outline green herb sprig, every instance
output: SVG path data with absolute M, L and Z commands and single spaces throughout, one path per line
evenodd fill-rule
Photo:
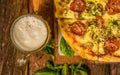
M 72 65 L 74 64 L 70 65 L 66 64 L 62 65 L 58 65 L 52 64 L 54 63 L 49 61 L 47 64 L 47 68 L 45 69 L 43 69 L 33 74 L 34 75 L 68 75 L 68 72 L 71 71 L 71 75 L 77 75 L 79 73 L 82 75 L 88 75 L 88 74 L 87 70 L 83 67 L 82 66 L 82 62 L 81 62 L 77 65 Z M 69 71 L 69 69 L 70 69 L 70 70 Z

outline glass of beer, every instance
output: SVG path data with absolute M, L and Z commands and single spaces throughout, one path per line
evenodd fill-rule
M 16 59 L 17 66 L 21 66 L 20 67 L 25 65 L 27 61 L 28 56 L 33 53 L 41 50 L 46 46 L 50 39 L 51 35 L 51 31 L 49 26 L 47 22 L 41 17 L 37 15 L 29 14 L 25 14 L 27 15 L 23 15 L 19 17 L 16 19 L 15 20 L 12 24 L 10 31 L 10 37 L 13 44 L 18 51 L 17 60 Z

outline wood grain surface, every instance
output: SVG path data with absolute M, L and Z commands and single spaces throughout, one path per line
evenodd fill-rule
M 26 70 L 24 71 L 18 70 L 15 65 L 15 61 L 17 57 L 18 52 L 17 49 L 14 48 L 10 41 L 9 33 L 10 31 L 10 27 L 12 23 L 17 17 L 21 15 L 30 13 L 32 14 L 36 14 L 41 16 L 46 20 L 47 20 L 51 28 L 53 35 L 54 15 L 54 5 L 53 0 L 38 0 L 40 1 L 32 0 L 0 0 L 0 75 L 31 75 L 35 72 L 46 66 L 46 62 L 51 59 L 49 55 L 43 54 L 41 51 L 31 55 L 30 58 L 30 60 L 26 67 Z M 113 64 L 98 64 L 86 62 L 84 63 L 89 67 L 90 71 L 90 74 L 88 75 L 120 75 L 120 65 L 119 63 Z
M 29 13 L 28 12 L 28 0 L 0 0 L 0 75 L 20 75 L 18 74 L 22 75 L 23 73 L 22 71 L 16 70 L 15 61 L 17 55 L 17 51 L 12 45 L 10 41 L 9 32 L 9 31 L 11 24 L 15 19 L 16 18 L 21 15 Z

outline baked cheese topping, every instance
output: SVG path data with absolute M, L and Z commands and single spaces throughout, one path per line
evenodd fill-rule
M 103 15 L 104 14 L 104 10 L 106 9 L 104 9 L 106 2 L 107 4 L 107 0 L 84 0 L 86 8 L 85 7 L 85 12 L 79 13 L 78 11 L 78 13 L 71 10 L 70 9 L 72 2 L 74 3 L 74 1 L 77 1 L 76 4 L 73 5 L 76 5 L 78 1 L 82 1 L 80 0 L 55 0 L 56 12 L 55 14 L 56 18 L 83 18 L 88 19 L 95 18 L 95 16 L 99 15 Z M 85 6 L 80 7 L 82 8 Z M 78 5 L 80 5 L 79 3 Z

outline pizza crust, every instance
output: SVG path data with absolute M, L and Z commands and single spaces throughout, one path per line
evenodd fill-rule
M 101 57 L 99 57 L 98 61 L 103 62 L 120 62 L 120 57 L 116 57 L 108 54 L 106 55 L 105 55 Z

